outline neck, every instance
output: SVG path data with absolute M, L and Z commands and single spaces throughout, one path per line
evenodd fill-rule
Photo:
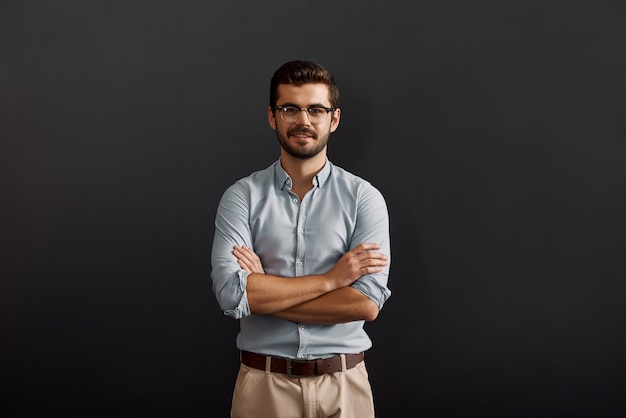
M 291 178 L 293 183 L 292 187 L 292 191 L 298 195 L 301 200 L 304 196 L 313 186 L 312 182 L 314 177 L 324 166 L 326 162 L 326 152 L 321 152 L 314 157 L 306 159 L 298 159 L 281 150 L 281 167 L 287 172 Z

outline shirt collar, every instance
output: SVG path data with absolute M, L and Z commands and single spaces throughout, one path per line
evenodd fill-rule
M 331 171 L 331 163 L 327 158 L 324 166 L 317 174 L 314 178 L 314 183 L 318 188 L 322 187 L 330 175 Z
M 276 178 L 278 187 L 282 189 L 284 188 L 291 189 L 291 179 L 289 175 L 282 167 L 279 160 L 275 164 L 275 178 Z M 322 187 L 331 174 L 332 163 L 326 157 L 326 162 L 324 166 L 316 175 L 313 180 L 313 184 L 318 188 Z

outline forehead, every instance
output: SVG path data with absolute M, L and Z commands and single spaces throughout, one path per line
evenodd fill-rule
M 277 105 L 287 103 L 291 103 L 303 106 L 306 106 L 314 104 L 321 104 L 330 107 L 329 92 L 328 86 L 320 83 L 307 83 L 298 86 L 291 84 L 280 84 L 277 88 Z

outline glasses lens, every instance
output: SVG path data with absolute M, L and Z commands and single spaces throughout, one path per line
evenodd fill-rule
M 279 108 L 281 117 L 284 121 L 289 122 L 295 122 L 297 119 L 299 115 L 300 111 L 300 109 L 294 106 L 285 106 Z
M 325 120 L 328 113 L 326 109 L 325 108 L 317 107 L 312 107 L 307 109 L 307 111 L 309 115 L 310 120 L 313 122 L 318 122 L 316 123 L 322 122 Z
M 300 115 L 301 109 L 295 106 L 284 106 L 279 108 L 281 118 L 285 121 L 289 123 L 293 123 L 297 121 Z M 327 116 L 328 112 L 324 107 L 312 107 L 306 109 L 308 117 L 311 122 L 318 123 L 325 121 Z

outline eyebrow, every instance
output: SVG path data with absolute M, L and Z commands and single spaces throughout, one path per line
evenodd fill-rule
M 327 106 L 323 104 L 319 103 L 314 103 L 316 104 L 311 104 L 307 106 L 304 106 L 307 108 L 317 107 L 328 108 L 332 108 L 332 106 Z M 289 102 L 287 102 L 276 106 L 292 106 L 300 108 L 304 107 L 302 106 L 301 106 L 297 104 Z

